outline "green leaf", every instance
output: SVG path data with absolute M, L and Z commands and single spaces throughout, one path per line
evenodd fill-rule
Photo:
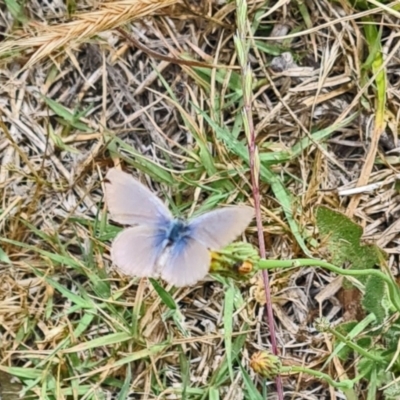
M 380 324 L 383 322 L 389 311 L 387 305 L 388 305 L 387 298 L 386 289 L 386 285 L 383 280 L 376 276 L 370 276 L 366 283 L 365 290 L 365 294 L 362 303 L 363 307 L 369 312 L 374 314 L 377 320 L 377 323 Z
M 50 259 L 51 260 L 56 263 L 59 263 L 63 265 L 67 265 L 73 268 L 81 268 L 81 265 L 71 257 L 61 255 L 47 251 L 41 249 L 36 246 L 30 245 L 24 243 L 4 238 L 0 238 L 0 242 L 3 242 L 15 245 L 32 251 Z
M 167 291 L 161 286 L 159 284 L 155 279 L 151 278 L 149 278 L 150 281 L 153 287 L 165 305 L 172 310 L 174 310 L 178 309 L 178 307 L 175 301 L 169 292 Z
M 359 113 L 354 113 L 342 121 L 338 124 L 335 124 L 321 130 L 314 132 L 309 136 L 304 137 L 291 148 L 291 159 L 296 158 L 300 156 L 303 151 L 309 147 L 326 139 L 332 134 L 337 131 L 342 129 L 350 125 L 359 115 Z
M 392 382 L 392 384 L 383 391 L 385 400 L 398 400 L 400 397 L 400 382 Z
M 257 48 L 257 49 L 265 53 L 266 54 L 273 56 L 278 56 L 282 54 L 283 53 L 288 51 L 288 49 L 281 45 L 277 44 L 266 43 L 262 41 L 256 39 L 255 44 Z
M 377 28 L 377 26 L 372 18 L 367 16 L 362 19 L 365 23 L 363 26 L 365 33 L 365 37 L 368 45 L 369 55 L 363 66 L 363 70 L 370 70 L 375 76 L 375 91 L 374 95 L 375 101 L 375 129 L 379 128 L 379 130 L 383 129 L 386 123 L 385 119 L 386 109 L 386 101 L 388 86 L 386 71 L 384 67 L 384 55 L 385 50 L 382 46 L 382 30 Z M 369 79 L 366 75 L 365 80 Z
M 14 0 L 5 0 L 5 3 L 7 8 L 13 17 L 17 20 L 22 23 L 24 23 L 28 21 L 28 19 L 25 13 L 24 9 L 21 4 Z
M 115 136 L 108 136 L 107 139 L 111 139 L 107 147 L 109 151 L 116 154 L 129 164 L 133 166 L 139 170 L 144 172 L 157 181 L 166 183 L 170 186 L 174 184 L 176 181 L 170 172 L 169 172 L 163 168 L 158 164 L 150 160 L 137 151 L 131 146 Z M 117 144 L 128 153 L 134 158 L 132 159 L 124 156 L 118 152 Z
M 0 262 L 6 263 L 7 264 L 11 264 L 11 261 L 8 256 L 2 248 L 0 246 Z
M 213 176 L 216 172 L 216 168 L 214 164 L 214 160 L 212 155 L 208 147 L 207 139 L 206 135 L 202 134 L 197 128 L 195 122 L 191 118 L 190 114 L 189 114 L 182 108 L 177 100 L 173 90 L 162 75 L 158 70 L 157 67 L 153 66 L 154 70 L 172 98 L 175 100 L 175 105 L 180 113 L 180 116 L 184 122 L 185 126 L 195 139 L 199 149 L 199 157 L 191 152 L 187 150 L 188 154 L 192 154 L 192 158 L 200 158 L 200 163 L 204 168 L 209 176 Z M 209 72 L 211 70 L 205 69 Z M 217 72 L 217 78 L 219 75 Z
M 21 378 L 24 379 L 34 379 L 38 378 L 42 376 L 43 371 L 39 370 L 39 369 L 23 367 L 13 367 L 1 366 L 0 364 L 0 371 L 2 371 Z
M 357 224 L 341 213 L 322 206 L 317 209 L 317 225 L 331 254 L 333 264 L 340 265 L 350 264 L 349 269 L 371 269 L 380 264 L 385 254 L 376 245 L 365 245 L 361 244 L 361 239 L 363 232 L 362 228 Z M 382 321 L 386 313 L 383 302 L 387 301 L 387 296 L 384 282 L 379 277 L 373 276 L 369 276 L 368 278 L 362 277 L 357 278 L 365 285 L 365 291 L 363 301 L 363 305 L 367 311 L 374 313 L 377 321 Z
M 226 382 L 230 377 L 229 372 L 228 360 L 226 356 L 224 360 L 219 367 L 215 372 L 212 377 L 210 381 L 210 387 L 214 386 L 217 387 L 221 386 L 226 383 Z M 232 354 L 231 359 L 240 361 L 239 355 L 241 354 L 247 338 L 247 334 L 242 334 L 237 336 L 232 345 Z M 248 325 L 246 323 L 242 328 L 244 331 L 248 329 Z
M 88 109 L 78 114 L 73 113 L 65 107 L 57 102 L 43 95 L 41 96 L 49 107 L 53 110 L 53 112 L 63 119 L 66 122 L 70 125 L 79 130 L 88 133 L 93 131 L 87 124 L 79 121 L 82 116 L 86 114 L 90 110 Z
M 78 326 L 74 329 L 74 337 L 79 337 L 88 329 L 89 329 L 96 315 L 95 313 L 86 313 L 80 318 Z
M 182 400 L 186 400 L 186 391 L 190 383 L 190 365 L 189 361 L 186 356 L 184 350 L 181 345 L 179 352 L 179 357 L 181 373 L 182 385 Z
M 34 271 L 37 275 L 43 279 L 50 285 L 59 291 L 63 295 L 67 298 L 79 308 L 95 310 L 93 304 L 90 299 L 85 299 L 66 288 L 63 285 L 49 277 L 44 275 L 38 270 L 34 269 Z M 71 308 L 68 310 L 71 311 Z
M 360 335 L 372 324 L 376 323 L 376 318 L 373 314 L 369 314 L 366 318 L 359 322 L 352 321 L 341 324 L 336 327 L 336 329 L 339 333 L 347 338 L 347 339 L 352 340 L 356 338 Z M 334 357 L 339 356 L 342 360 L 346 360 L 352 351 L 352 349 L 343 342 L 338 342 L 335 346 L 334 350 L 326 360 L 324 364 L 322 369 L 326 368 L 330 363 Z M 367 344 L 365 341 L 362 343 L 357 343 L 361 346 L 365 348 L 371 342 L 370 338 L 367 338 Z
M 120 391 L 116 400 L 124 400 L 129 398 L 130 389 L 132 381 L 132 376 L 131 365 L 127 365 L 126 370 L 126 374 L 125 378 L 124 383 Z
M 209 389 L 208 398 L 210 400 L 220 400 L 219 392 L 218 389 L 214 387 L 210 387 Z
M 118 333 L 113 333 L 99 337 L 95 339 L 82 343 L 68 349 L 64 350 L 66 353 L 70 353 L 83 351 L 104 346 L 108 346 L 121 343 L 125 341 L 132 340 L 132 336 L 130 333 L 122 332 L 116 332 Z
M 212 69 L 201 67 L 193 67 L 194 71 L 196 71 L 200 78 L 206 81 L 210 84 L 212 79 L 216 79 L 214 80 L 222 85 L 226 85 L 231 90 L 235 92 L 241 93 L 242 89 L 241 84 L 241 80 L 240 76 L 237 72 L 230 70 L 217 70 L 216 74 Z M 227 82 L 227 76 L 230 77 Z
M 342 265 L 346 263 L 351 263 L 350 268 L 355 269 L 369 269 L 380 263 L 383 257 L 383 253 L 376 245 L 364 245 L 360 242 L 363 232 L 362 228 L 357 224 L 341 213 L 322 206 L 317 209 L 316 217 L 318 229 L 331 254 L 333 264 Z
M 51 126 L 49 126 L 48 130 L 49 136 L 54 145 L 61 150 L 75 154 L 80 154 L 80 152 L 75 148 L 66 144 L 60 136 L 56 134 Z
M 239 364 L 242 373 L 242 377 L 247 389 L 248 394 L 247 394 L 246 398 L 254 400 L 263 400 L 263 397 L 257 389 L 249 375 L 246 370 L 245 370 L 241 364 Z

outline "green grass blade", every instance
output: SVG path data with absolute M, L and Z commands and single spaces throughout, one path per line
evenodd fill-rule
M 285 187 L 278 177 L 273 173 L 271 171 L 268 167 L 261 165 L 260 174 L 261 179 L 270 184 L 272 190 L 277 200 L 281 206 L 290 227 L 292 233 L 300 247 L 308 257 L 312 258 L 312 255 L 309 251 L 300 232 L 299 228 L 293 216 L 293 209 L 291 199 Z M 227 148 L 245 161 L 249 166 L 249 158 L 247 148 L 245 144 L 237 140 L 233 139 L 231 135 L 212 121 L 205 113 L 200 110 L 198 110 L 204 117 L 216 133 L 218 138 L 222 140 Z
M 157 181 L 165 183 L 171 186 L 176 182 L 171 173 L 167 171 L 159 165 L 150 160 L 137 151 L 131 146 L 127 144 L 116 136 L 113 136 L 111 142 L 110 140 L 107 146 L 110 152 L 114 153 L 123 159 L 129 164 L 142 171 Z M 133 160 L 123 156 L 119 153 L 117 145 L 124 150 L 133 157 Z
M 28 22 L 28 19 L 25 13 L 25 11 L 23 7 L 20 3 L 24 3 L 20 0 L 20 2 L 13 0 L 4 0 L 5 4 L 11 15 L 17 20 L 22 23 L 24 23 Z
M 230 280 L 228 280 L 229 283 L 225 290 L 223 319 L 224 323 L 224 334 L 225 348 L 227 360 L 228 367 L 230 376 L 232 383 L 234 380 L 233 368 L 232 359 L 232 342 L 233 324 L 233 320 L 234 298 L 236 289 L 235 288 Z
M 169 309 L 174 310 L 178 309 L 178 307 L 170 293 L 165 290 L 155 279 L 151 278 L 149 278 L 150 281 L 153 287 L 161 299 L 162 301 Z
M 117 332 L 94 339 L 84 343 L 81 343 L 68 349 L 64 350 L 65 353 L 69 353 L 89 350 L 90 349 L 97 348 L 103 346 L 107 346 L 120 343 L 132 339 L 132 335 L 130 333 L 122 332 Z
M 239 364 L 242 373 L 242 377 L 247 389 L 247 398 L 254 400 L 264 400 L 263 397 L 257 389 L 246 370 L 245 370 L 241 364 Z
M 83 117 L 82 112 L 79 116 L 74 113 L 71 113 L 68 109 L 57 102 L 45 96 L 41 95 L 41 96 L 45 101 L 48 106 L 60 117 L 67 123 L 80 131 L 88 133 L 93 131 L 88 125 L 84 123 L 79 121 L 80 117 Z M 88 111 L 87 109 L 85 113 Z
M 353 339 L 363 332 L 368 326 L 376 322 L 376 317 L 371 313 L 365 318 L 356 325 L 347 336 L 348 339 L 351 340 Z M 335 346 L 335 347 L 333 351 L 329 356 L 325 362 L 322 368 L 323 371 L 326 367 L 333 359 L 335 357 L 339 354 L 346 345 L 346 343 L 340 343 Z
M 20 242 L 4 238 L 0 238 L 0 242 L 8 243 L 17 246 L 30 250 L 43 256 L 48 257 L 52 261 L 59 264 L 69 266 L 73 268 L 81 268 L 81 265 L 70 257 L 61 256 L 55 253 L 52 253 L 41 249 L 36 246 L 32 246 L 25 243 Z
M 8 256 L 2 248 L 0 246 L 0 262 L 6 263 L 7 264 L 11 264 L 11 261 Z
M 305 150 L 310 146 L 316 143 L 318 143 L 326 139 L 333 133 L 338 130 L 342 129 L 351 124 L 359 115 L 359 113 L 355 113 L 342 121 L 337 125 L 333 125 L 316 132 L 315 132 L 310 135 L 312 137 L 305 137 L 302 139 L 291 148 L 291 159 L 296 158 L 301 155 L 301 153 Z
M 126 369 L 126 374 L 125 378 L 124 383 L 120 391 L 116 400 L 125 400 L 129 398 L 130 389 L 131 385 L 132 375 L 131 367 L 129 364 Z

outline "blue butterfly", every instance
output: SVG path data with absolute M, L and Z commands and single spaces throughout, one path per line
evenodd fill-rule
M 167 282 L 176 286 L 187 286 L 192 285 L 201 280 L 207 275 L 210 263 L 210 253 L 208 249 L 218 250 L 226 246 L 244 231 L 254 217 L 254 209 L 247 206 L 237 206 L 221 208 L 208 212 L 188 221 L 174 218 L 169 210 L 162 201 L 147 188 L 130 175 L 114 168 L 109 170 L 106 176 L 105 195 L 107 205 L 113 220 L 124 225 L 135 225 L 122 231 L 112 243 L 111 254 L 112 261 L 124 274 L 141 277 L 156 277 L 160 276 Z

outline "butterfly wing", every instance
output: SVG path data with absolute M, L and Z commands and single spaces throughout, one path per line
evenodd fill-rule
M 212 249 L 217 250 L 227 245 L 231 242 L 244 231 L 254 217 L 254 209 L 247 206 L 236 206 L 232 207 L 221 208 L 204 214 L 196 218 L 189 223 L 189 226 L 192 230 L 191 237 L 201 243 L 205 246 Z
M 198 281 L 203 279 L 207 275 L 211 261 L 209 252 L 205 246 L 193 239 L 188 239 L 184 245 L 172 245 L 164 261 L 160 272 L 161 276 L 165 281 L 178 287 L 194 285 Z
M 161 255 L 164 249 L 165 232 L 161 231 L 156 228 L 149 226 L 136 226 L 124 230 L 118 235 L 112 244 L 111 251 L 111 257 L 114 264 L 126 275 L 142 277 L 150 277 L 158 275 L 157 270 L 157 261 Z
M 147 188 L 129 174 L 114 168 L 107 171 L 105 187 L 105 196 L 107 205 L 113 220 L 119 223 L 128 225 L 141 224 L 159 224 L 168 223 L 172 218 L 171 213 L 161 200 Z

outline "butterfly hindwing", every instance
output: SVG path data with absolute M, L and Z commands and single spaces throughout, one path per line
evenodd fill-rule
M 136 226 L 124 230 L 118 235 L 112 244 L 111 251 L 111 257 L 114 264 L 126 275 L 142 277 L 153 277 L 157 276 L 157 262 L 164 250 L 164 246 L 165 234 L 157 229 L 149 226 Z
M 165 281 L 178 287 L 185 286 L 189 286 L 194 284 L 200 280 L 204 279 L 208 272 L 210 264 L 210 255 L 208 250 L 204 245 L 197 241 L 189 238 L 184 245 L 172 245 L 168 252 L 160 271 L 161 276 Z

